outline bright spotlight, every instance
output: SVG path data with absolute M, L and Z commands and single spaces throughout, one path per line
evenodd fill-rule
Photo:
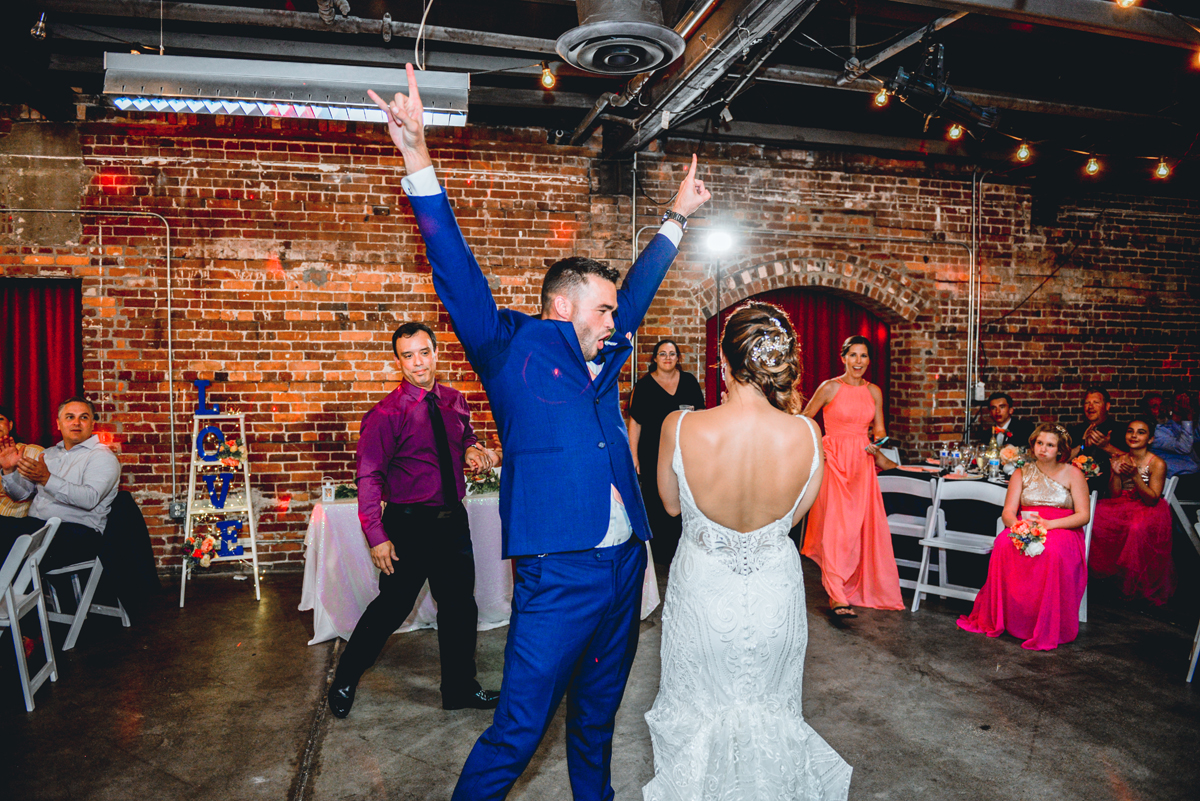
M 708 250 L 718 255 L 727 251 L 732 248 L 733 244 L 732 236 L 728 232 L 721 230 L 714 230 L 709 233 L 706 242 Z

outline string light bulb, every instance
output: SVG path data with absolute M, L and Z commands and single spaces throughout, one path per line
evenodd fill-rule
M 1126 9 L 1130 8 L 1137 4 L 1138 0 L 1116 0 L 1116 4 L 1121 8 Z
M 541 62 L 541 73 L 540 82 L 542 87 L 547 90 L 553 90 L 557 83 L 557 79 L 546 62 Z
M 963 135 L 964 129 L 959 123 L 954 123 L 949 129 L 947 135 L 950 140 L 958 141 Z
M 1098 159 L 1094 156 L 1089 158 L 1085 167 L 1085 172 L 1089 175 L 1096 175 L 1100 170 L 1100 165 Z
M 1154 175 L 1158 178 L 1163 179 L 1167 178 L 1171 175 L 1171 170 L 1170 166 L 1165 158 L 1161 158 L 1154 171 Z
M 874 97 L 874 104 L 878 107 L 883 107 L 888 104 L 890 97 L 885 87 L 881 87 L 878 93 Z
M 1031 150 L 1026 142 L 1022 142 L 1016 152 L 1017 161 L 1024 162 L 1028 161 L 1031 156 Z

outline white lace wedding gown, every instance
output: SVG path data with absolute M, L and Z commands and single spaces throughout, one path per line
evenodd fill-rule
M 807 643 L 807 615 L 799 555 L 788 535 L 793 515 L 808 486 L 807 482 L 788 515 L 755 531 L 741 533 L 712 522 L 699 511 L 685 477 L 677 428 L 673 467 L 679 481 L 684 533 L 672 565 L 663 613 L 661 685 L 656 701 L 646 716 L 652 738 L 656 775 L 643 789 L 645 801 L 827 801 L 847 798 L 852 769 L 803 719 L 801 707 L 803 666 Z M 814 424 L 804 418 L 816 442 Z

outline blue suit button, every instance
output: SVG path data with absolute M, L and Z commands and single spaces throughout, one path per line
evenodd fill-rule
M 602 441 L 598 443 L 598 447 L 602 449 L 606 447 L 606 443 Z

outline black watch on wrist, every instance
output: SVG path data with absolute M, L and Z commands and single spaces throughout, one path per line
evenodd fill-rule
M 688 219 L 687 217 L 672 210 L 667 210 L 662 217 L 662 223 L 666 223 L 669 220 L 675 220 L 685 232 L 688 224 Z

